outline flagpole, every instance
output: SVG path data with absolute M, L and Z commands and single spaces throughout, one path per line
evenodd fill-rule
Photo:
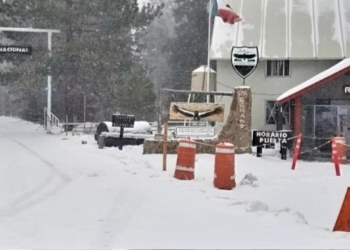
M 210 81 L 209 76 L 210 78 L 210 50 L 211 26 L 212 6 L 212 0 L 210 0 L 209 5 L 209 10 L 208 27 L 208 50 L 207 67 L 207 92 L 209 92 L 209 87 Z M 207 95 L 207 103 L 209 103 L 209 95 Z

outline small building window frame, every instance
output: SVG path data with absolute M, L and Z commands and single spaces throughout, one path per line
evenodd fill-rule
M 265 123 L 268 125 L 276 125 L 277 123 L 277 117 L 278 107 L 278 102 L 275 100 L 265 100 Z M 290 127 L 291 117 L 291 113 L 290 104 L 289 102 L 283 105 L 282 106 L 282 115 L 283 125 L 289 125 Z
M 290 65 L 290 61 L 288 60 L 267 60 L 266 63 L 266 76 L 269 77 L 290 77 L 291 75 Z

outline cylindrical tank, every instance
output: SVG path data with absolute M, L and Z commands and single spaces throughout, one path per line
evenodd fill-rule
M 207 89 L 207 80 L 208 68 L 206 65 L 202 65 L 202 66 L 196 69 L 192 72 L 191 90 L 200 91 L 206 91 Z M 216 73 L 217 72 L 212 69 L 210 69 L 209 78 L 209 91 L 215 91 L 217 90 L 216 85 Z

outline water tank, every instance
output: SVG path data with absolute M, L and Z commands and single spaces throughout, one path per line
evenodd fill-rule
M 192 73 L 191 90 L 200 91 L 206 91 L 207 89 L 207 80 L 208 68 L 206 65 L 202 65 L 202 66 L 194 70 Z M 217 90 L 216 85 L 216 73 L 217 72 L 212 69 L 210 69 L 209 78 L 210 79 L 209 84 L 209 90 L 211 91 L 215 91 Z

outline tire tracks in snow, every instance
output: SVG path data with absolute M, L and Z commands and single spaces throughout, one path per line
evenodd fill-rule
M 66 174 L 54 166 L 55 165 L 51 163 L 45 159 L 28 147 L 22 143 L 14 139 L 12 139 L 14 142 L 26 150 L 38 159 L 46 166 L 51 169 L 52 172 L 58 176 L 65 182 L 70 182 L 71 180 L 71 178 Z
M 132 190 L 132 186 L 128 186 L 123 188 L 119 190 L 115 196 L 112 204 L 109 210 L 101 222 L 102 224 L 94 240 L 90 245 L 91 248 L 109 248 L 113 247 L 118 240 L 118 236 L 123 232 L 130 222 L 135 213 L 139 210 L 142 205 L 143 197 L 139 190 Z
M 47 167 L 51 170 L 51 174 L 44 181 L 38 185 L 33 189 L 23 194 L 10 203 L 4 208 L 0 209 L 0 218 L 3 217 L 13 216 L 34 206 L 44 201 L 48 198 L 56 194 L 61 190 L 67 186 L 72 180 L 69 176 L 57 168 L 50 162 L 45 159 L 28 147 L 22 143 L 14 139 L 11 140 L 34 156 Z M 55 187 L 50 187 L 55 180 L 57 176 L 59 183 L 54 186 Z M 44 193 L 40 194 L 46 188 L 50 188 L 50 189 Z M 34 197 L 39 194 L 37 198 Z

